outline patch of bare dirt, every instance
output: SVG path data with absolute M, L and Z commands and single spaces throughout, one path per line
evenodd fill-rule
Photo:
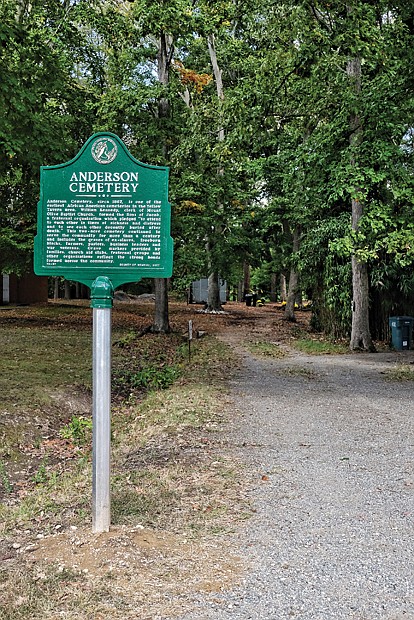
M 248 307 L 243 304 L 232 302 L 228 307 L 229 313 L 223 321 L 214 326 L 214 333 L 241 352 L 243 348 L 243 342 L 261 341 L 287 345 L 300 333 L 308 332 L 311 315 L 310 311 L 296 311 L 296 322 L 285 321 L 283 307 L 279 304 L 269 304 L 262 307 Z
M 118 619 L 122 618 L 150 620 L 177 615 L 191 608 L 193 599 L 198 593 L 223 591 L 238 582 L 243 571 L 241 560 L 234 556 L 221 540 L 208 540 L 196 542 L 183 536 L 154 531 L 141 527 L 112 527 L 109 533 L 93 534 L 88 530 L 74 528 L 45 537 L 41 537 L 3 555 L 2 559 L 11 572 L 18 569 L 18 565 L 26 565 L 33 579 L 40 584 L 47 581 L 51 565 L 59 573 L 77 574 L 75 589 L 78 597 L 82 592 L 88 594 L 89 604 L 83 611 L 85 617 Z M 68 591 L 62 587 L 59 606 L 62 613 L 74 597 L 73 587 Z M 46 611 L 43 617 L 52 618 Z M 95 600 L 90 600 L 92 593 Z
M 52 471 L 59 475 L 65 471 L 69 463 L 79 458 L 80 452 L 79 448 L 70 441 L 60 436 L 60 430 L 71 420 L 72 416 L 91 416 L 92 406 L 92 396 L 91 391 L 79 386 L 69 386 L 65 388 L 60 388 L 50 395 L 52 403 L 34 411 L 22 412 L 14 412 L 13 417 L 9 416 L 8 424 L 21 424 L 22 431 L 20 435 L 18 447 L 19 451 L 18 458 L 14 453 L 13 458 L 2 457 L 3 466 L 7 468 L 7 485 L 4 478 L 0 483 L 0 500 L 9 505 L 18 503 L 27 495 L 36 483 L 36 476 L 42 467 L 45 476 Z
M 164 532 L 158 532 L 142 527 L 112 526 L 110 532 L 94 534 L 86 529 L 74 527 L 65 532 L 60 532 L 37 540 L 28 550 L 34 562 L 44 561 L 56 563 L 63 567 L 80 570 L 95 577 L 102 577 L 118 568 L 124 575 L 147 575 L 147 578 L 153 578 L 162 571 L 163 573 L 172 567 L 178 556 L 188 565 L 179 569 L 179 573 L 188 579 L 195 563 L 194 552 L 211 554 L 219 565 L 213 570 L 208 570 L 205 574 L 209 581 L 223 574 L 223 564 L 227 564 L 219 547 L 211 541 L 201 546 L 185 537 Z M 203 577 L 200 582 L 201 589 L 206 578 Z M 238 571 L 232 571 L 233 579 Z M 217 591 L 222 587 L 217 583 Z M 226 580 L 228 584 L 229 575 Z

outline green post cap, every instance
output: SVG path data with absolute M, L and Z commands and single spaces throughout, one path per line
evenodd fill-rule
M 104 276 L 98 276 L 93 282 L 91 288 L 91 308 L 112 308 L 113 304 L 114 288 L 111 282 L 108 277 Z

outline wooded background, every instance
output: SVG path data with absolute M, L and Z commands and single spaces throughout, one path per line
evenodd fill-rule
M 286 318 L 294 319 L 295 300 L 302 294 L 313 301 L 313 326 L 333 337 L 349 337 L 351 348 L 373 349 L 372 339 L 384 339 L 390 315 L 413 314 L 414 204 L 413 161 L 414 113 L 414 7 L 411 1 L 330 0 L 324 1 L 223 0 L 219 2 L 175 0 L 41 0 L 2 0 L 0 7 L 0 272 L 24 273 L 31 265 L 39 186 L 39 167 L 71 160 L 92 132 L 108 130 L 119 135 L 136 158 L 146 163 L 169 165 L 175 259 L 172 289 L 185 292 L 192 280 L 210 274 L 209 308 L 219 308 L 217 280 L 220 275 L 236 288 L 240 281 L 252 285 L 270 292 L 271 284 L 285 277 L 288 283 Z M 158 307 L 162 299 L 160 331 L 168 327 L 167 282 L 156 283 Z

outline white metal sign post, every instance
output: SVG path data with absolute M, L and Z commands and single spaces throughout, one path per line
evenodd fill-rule
M 92 489 L 92 532 L 104 532 L 109 531 L 111 518 L 110 513 L 110 459 L 111 425 L 110 417 L 111 401 L 111 334 L 113 297 L 114 289 L 108 277 L 100 276 L 93 283 L 91 289 L 91 305 L 93 309 L 93 466 Z

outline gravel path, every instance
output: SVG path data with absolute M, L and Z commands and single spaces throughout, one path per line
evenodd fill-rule
M 231 591 L 206 596 L 195 602 L 196 610 L 180 620 L 375 620 L 414 620 L 414 462 L 413 383 L 386 381 L 385 374 L 397 361 L 414 362 L 414 352 L 319 357 L 293 354 L 279 360 L 259 360 L 245 354 L 243 367 L 232 384 L 233 396 L 241 413 L 229 432 L 231 442 L 252 476 L 251 499 L 257 512 L 235 539 L 235 552 L 245 559 L 248 568 L 241 584 Z

